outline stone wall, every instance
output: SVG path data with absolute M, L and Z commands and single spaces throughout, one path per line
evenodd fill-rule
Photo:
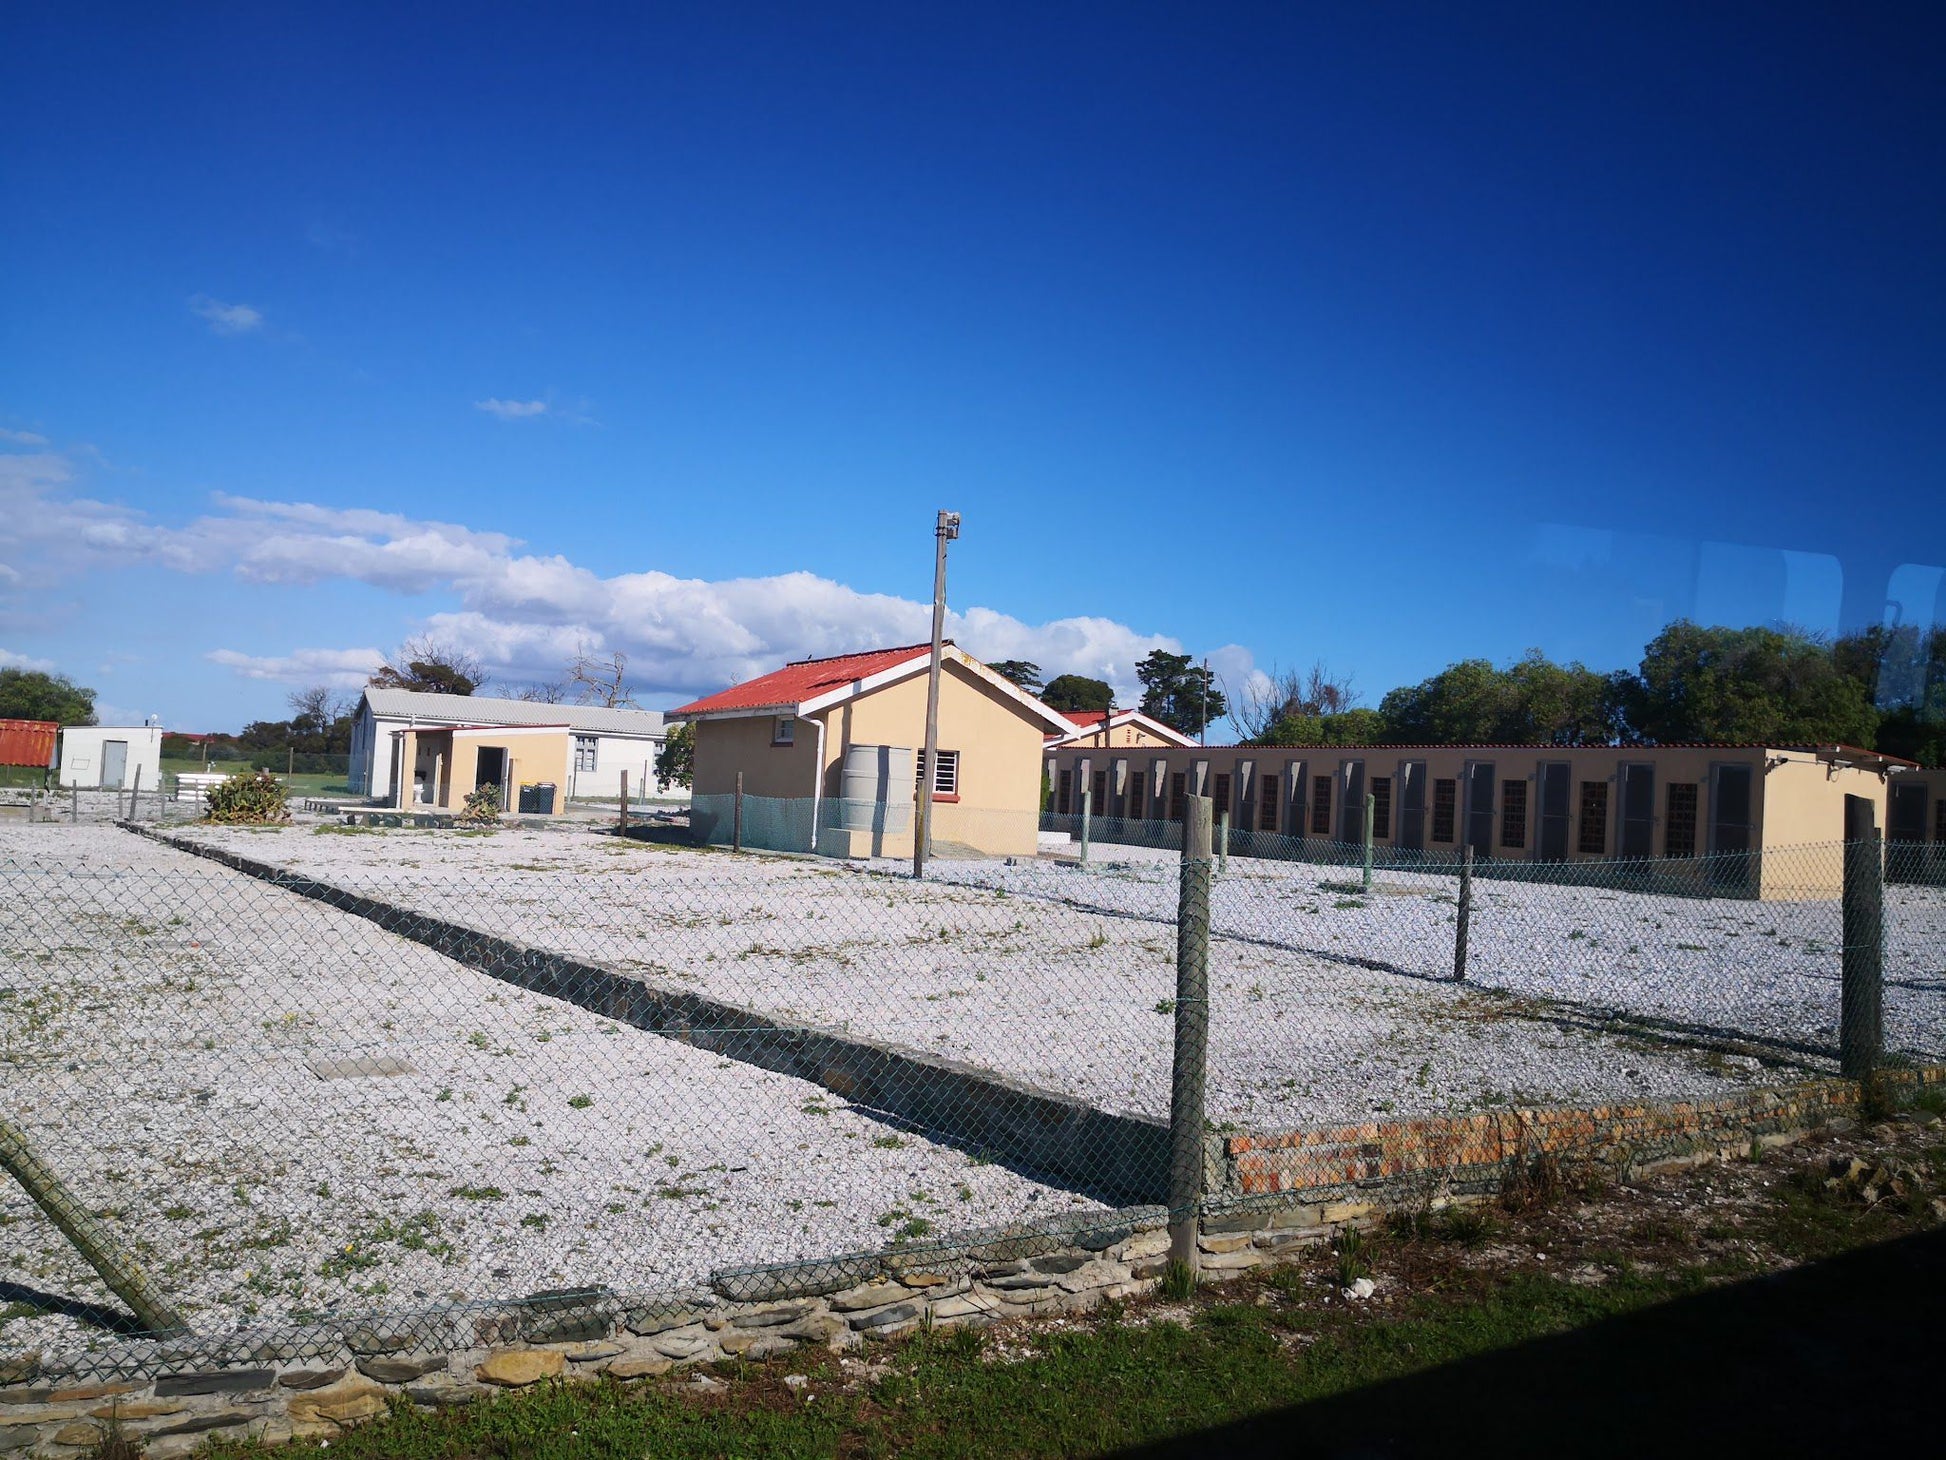
M 1150 1292 L 1167 1266 L 1167 1211 L 1153 1205 L 978 1232 L 955 1240 L 800 1264 L 718 1270 L 705 1290 L 640 1300 L 595 1289 L 536 1296 L 521 1303 L 375 1316 L 302 1333 L 126 1342 L 107 1354 L 0 1361 L 0 1455 L 81 1456 L 114 1424 L 144 1441 L 153 1460 L 186 1455 L 211 1435 L 328 1436 L 383 1413 L 396 1398 L 427 1408 L 472 1403 L 484 1395 L 552 1380 L 635 1379 L 733 1357 L 757 1359 L 811 1344 L 837 1350 L 930 1325 L 950 1327 L 1090 1309 L 1104 1300 Z M 1230 1279 L 1395 1210 L 1486 1197 L 1519 1164 L 1543 1154 L 1627 1172 L 1746 1153 L 1753 1141 L 1774 1146 L 1861 1108 L 1859 1087 L 1832 1079 L 1712 1101 L 1503 1111 L 1448 1119 L 1358 1124 L 1265 1136 L 1213 1137 L 1210 1153 L 1217 1177 L 1199 1229 L 1200 1266 L 1206 1281 Z M 1883 1075 L 1891 1099 L 1946 1083 L 1946 1066 Z

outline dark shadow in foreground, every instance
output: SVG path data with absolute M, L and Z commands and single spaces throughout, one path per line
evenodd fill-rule
M 1124 1453 L 1131 1460 L 1197 1456 L 1302 1456 L 1306 1460 L 1469 1455 L 1707 1455 L 1711 1456 L 1893 1453 L 1919 1440 L 1933 1454 L 1946 1443 L 1946 1233 L 1936 1231 L 1859 1251 L 1788 1273 L 1742 1282 L 1603 1323 Z

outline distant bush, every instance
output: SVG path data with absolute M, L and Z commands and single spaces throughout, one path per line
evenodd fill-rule
M 206 819 L 211 822 L 229 824 L 256 824 L 288 822 L 290 818 L 284 786 L 278 778 L 266 772 L 239 772 L 210 788 L 206 794 Z

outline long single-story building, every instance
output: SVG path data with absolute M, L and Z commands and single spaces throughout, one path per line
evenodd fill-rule
M 668 734 L 661 712 L 432 693 L 373 686 L 363 692 L 353 725 L 349 783 L 353 792 L 387 803 L 395 799 L 396 735 L 403 730 L 442 727 L 564 727 L 571 738 L 568 767 L 559 779 L 563 798 L 611 800 L 619 795 L 625 771 L 631 797 L 685 799 L 688 792 L 678 786 L 662 786 L 655 780 L 655 762 Z
M 161 744 L 164 732 L 157 726 L 114 727 L 94 726 L 67 726 L 60 730 L 58 784 L 64 787 L 119 789 L 134 785 L 138 772 L 143 790 L 161 788 Z
M 1946 773 L 1925 773 L 1912 761 L 1846 746 L 1687 745 L 1650 747 L 1500 745 L 1432 746 L 1365 745 L 1321 748 L 1223 747 L 1135 749 L 1059 746 L 1048 751 L 1049 811 L 1056 818 L 1079 816 L 1085 791 L 1097 838 L 1151 840 L 1154 823 L 1180 820 L 1186 795 L 1209 795 L 1219 818 L 1228 813 L 1233 833 L 1338 844 L 1362 843 L 1366 797 L 1372 797 L 1374 847 L 1437 859 L 1471 846 L 1477 858 L 1557 863 L 1614 859 L 1719 860 L 1702 869 L 1712 884 L 1731 882 L 1762 866 L 1761 896 L 1825 896 L 1836 873 L 1836 859 L 1775 856 L 1788 848 L 1837 843 L 1842 837 L 1844 796 L 1866 796 L 1893 839 L 1946 836 Z M 1766 853 L 1760 860 L 1723 854 Z
M 726 843 L 734 836 L 738 777 L 743 777 L 742 840 L 746 846 L 847 857 L 911 855 L 925 725 L 930 644 L 801 661 L 670 711 L 667 718 L 695 726 L 691 825 L 706 842 Z M 936 761 L 931 788 L 933 845 L 957 844 L 987 855 L 1033 855 L 1037 849 L 1044 736 L 1073 728 L 1060 714 L 950 643 L 943 650 Z

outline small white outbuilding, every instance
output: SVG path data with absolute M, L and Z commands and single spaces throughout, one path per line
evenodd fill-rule
M 59 785 L 86 788 L 123 789 L 135 784 L 138 771 L 143 790 L 158 789 L 161 784 L 160 760 L 163 731 L 159 726 L 114 727 L 96 726 L 67 726 L 60 731 L 57 776 Z

